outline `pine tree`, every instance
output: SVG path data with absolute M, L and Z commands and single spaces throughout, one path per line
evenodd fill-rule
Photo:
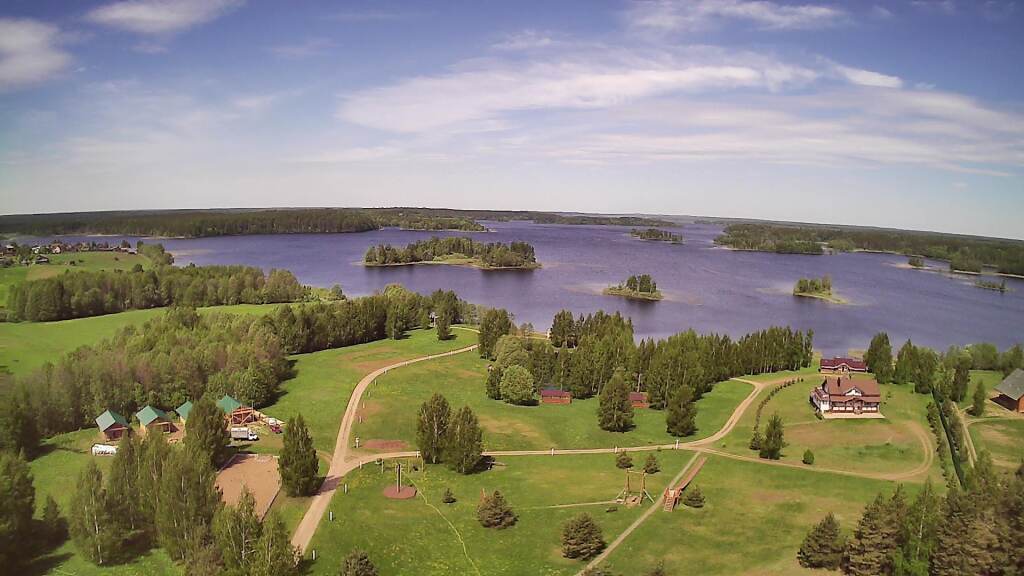
M 645 461 L 643 468 L 645 473 L 650 474 L 655 474 L 660 472 L 660 466 L 656 457 L 653 453 L 648 455 Z
M 897 530 L 890 523 L 891 517 L 885 500 L 879 494 L 874 501 L 867 506 L 852 536 L 848 539 L 841 564 L 845 575 L 864 576 L 881 574 L 888 566 L 891 554 L 896 546 Z
M 441 395 L 435 392 L 430 399 L 422 404 L 418 413 L 417 428 L 417 443 L 421 456 L 425 462 L 433 464 L 441 462 L 450 418 L 450 407 L 446 399 Z
M 634 467 L 633 462 L 631 457 L 628 452 L 624 451 L 616 452 L 616 467 L 620 469 L 630 469 Z
M 753 430 L 752 436 L 749 445 L 749 449 L 755 451 L 760 451 L 762 444 L 763 440 L 759 430 L 756 426 Z
M 32 475 L 27 464 L 22 457 L 9 452 L 0 452 L 0 566 L 8 567 L 19 566 L 24 558 L 24 546 L 31 541 L 32 521 L 35 503 L 35 492 Z
M 366 552 L 359 550 L 354 550 L 346 556 L 338 576 L 378 576 L 378 571 L 369 558 Z
M 887 333 L 881 332 L 873 336 L 868 350 L 864 357 L 868 367 L 874 374 L 877 381 L 884 384 L 892 382 L 893 374 L 893 369 L 892 348 Z
M 695 421 L 697 409 L 692 390 L 689 386 L 683 385 L 676 393 L 671 395 L 668 404 L 666 418 L 666 427 L 669 434 L 679 437 L 693 435 L 697 430 Z
M 205 395 L 194 403 L 186 424 L 187 430 L 184 442 L 185 449 L 198 451 L 206 455 L 212 466 L 218 467 L 226 460 L 230 439 L 225 422 L 224 414 L 209 395 Z
M 976 417 L 980 417 L 983 416 L 987 399 L 987 392 L 983 382 L 979 380 L 976 385 L 972 400 L 971 414 Z
M 893 556 L 893 573 L 897 576 L 927 576 L 928 572 L 930 555 L 935 546 L 936 531 L 940 516 L 941 503 L 929 479 L 907 511 L 905 521 L 901 524 L 899 537 L 900 547 Z
M 761 458 L 776 460 L 780 458 L 782 449 L 785 445 L 784 440 L 784 436 L 783 423 L 779 415 L 776 411 L 770 418 L 766 427 L 765 435 L 760 448 L 759 454 Z
M 298 550 L 291 545 L 289 532 L 279 514 L 275 511 L 263 526 L 261 535 L 256 545 L 252 562 L 247 576 L 296 576 L 299 572 L 298 566 L 299 556 Z
M 42 525 L 41 529 L 47 545 L 55 546 L 65 541 L 67 537 L 67 520 L 61 516 L 59 506 L 55 500 L 51 495 L 47 495 L 43 510 L 42 519 L 41 518 Z
M 814 465 L 814 454 L 810 449 L 806 449 L 803 455 L 802 462 L 807 465 Z
M 481 461 L 483 452 L 482 433 L 477 417 L 468 406 L 464 406 L 456 412 L 450 421 L 446 436 L 443 456 L 444 460 L 451 469 L 463 474 L 468 474 L 476 470 Z
M 683 500 L 683 504 L 692 508 L 702 508 L 705 504 L 705 499 L 703 494 L 698 485 L 692 485 L 686 492 L 686 494 Z
M 484 496 L 477 508 L 477 514 L 478 520 L 483 527 L 503 529 L 514 525 L 517 521 L 517 516 L 510 508 L 502 494 L 496 490 L 493 494 Z
M 287 422 L 284 433 L 283 446 L 278 463 L 281 477 L 282 485 L 289 496 L 308 496 L 314 494 L 319 487 L 320 481 L 318 474 L 319 463 L 311 436 L 300 413 Z
M 96 565 L 107 565 L 116 561 L 121 554 L 126 537 L 122 523 L 116 521 L 111 511 L 101 472 L 93 460 L 90 460 L 79 476 L 69 509 L 69 533 L 79 552 Z
M 186 450 L 174 450 L 165 463 L 159 487 L 160 494 L 156 515 L 156 526 L 160 545 L 173 560 L 186 561 L 191 554 L 202 550 L 210 541 L 213 516 L 221 503 L 220 495 L 214 485 L 216 473 L 204 455 L 191 453 Z
M 457 500 L 454 494 L 450 488 L 446 488 L 442 498 L 442 502 L 446 504 L 451 504 L 456 502 Z
M 893 377 L 893 382 L 899 384 L 906 384 L 912 381 L 914 374 L 914 367 L 916 363 L 916 350 L 912 342 L 908 339 L 898 352 Z
M 141 503 L 141 493 L 139 484 L 141 460 L 141 450 L 138 442 L 134 435 L 129 434 L 126 438 L 122 439 L 112 463 L 107 484 L 108 499 L 114 508 L 114 517 L 124 523 L 127 530 L 131 533 L 143 526 L 144 518 Z
M 236 506 L 225 505 L 218 510 L 213 521 L 213 534 L 226 574 L 242 576 L 247 575 L 254 559 L 258 542 L 262 534 L 262 525 L 255 512 L 255 500 L 252 494 L 247 488 L 243 487 L 243 491 Z
M 839 523 L 830 512 L 826 517 L 813 528 L 805 538 L 797 554 L 798 560 L 800 565 L 807 568 L 816 568 L 837 569 L 840 565 L 844 547 L 844 543 L 841 536 Z
M 485 388 L 488 398 L 496 400 L 501 400 L 501 388 L 500 386 L 503 372 L 501 368 L 496 365 L 489 366 Z
M 583 512 L 570 519 L 563 527 L 561 539 L 562 553 L 565 558 L 588 560 L 598 555 L 606 546 L 601 529 L 589 513 Z
M 599 406 L 598 410 L 599 424 L 602 429 L 610 431 L 623 432 L 630 430 L 633 426 L 633 408 L 629 396 L 629 386 L 626 381 L 624 371 L 619 367 L 613 373 L 610 379 L 602 388 L 599 395 Z
M 441 313 L 436 316 L 435 321 L 436 332 L 438 340 L 443 341 L 449 340 L 451 337 L 451 318 L 449 314 L 445 313 Z

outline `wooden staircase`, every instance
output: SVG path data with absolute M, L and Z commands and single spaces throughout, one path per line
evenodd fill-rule
M 707 460 L 706 456 L 701 455 L 683 478 L 678 486 L 674 488 L 670 487 L 666 489 L 664 497 L 664 503 L 663 510 L 670 513 L 678 504 L 684 490 L 700 471 Z

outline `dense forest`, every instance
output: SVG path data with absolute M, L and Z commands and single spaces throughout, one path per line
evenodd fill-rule
M 746 223 L 729 225 L 714 242 L 731 248 L 791 253 L 823 254 L 826 246 L 835 251 L 865 250 L 891 252 L 950 261 L 950 269 L 979 272 L 982 265 L 994 266 L 1001 273 L 1024 274 L 1024 242 L 1019 241 L 923 232 L 819 226 L 806 226 Z
M 256 234 L 364 232 L 385 227 L 395 227 L 418 230 L 448 230 L 481 231 L 487 229 L 476 221 L 481 219 L 501 221 L 526 220 L 548 224 L 571 224 L 645 226 L 673 225 L 666 221 L 636 217 L 590 216 L 565 216 L 551 213 L 520 211 L 483 211 L 419 208 L 296 208 L 292 209 L 246 209 L 91 212 L 0 216 L 0 234 L 21 234 L 41 236 L 67 234 L 105 234 L 138 236 L 197 237 Z
M 639 229 L 635 228 L 630 231 L 631 236 L 642 240 L 659 241 L 674 243 L 682 243 L 682 236 L 671 232 L 655 228 Z
M 516 268 L 537 267 L 533 246 L 525 242 L 497 243 L 482 243 L 467 237 L 434 237 L 427 240 L 414 242 L 401 249 L 385 244 L 370 247 L 363 258 L 366 265 L 396 265 L 435 261 L 448 257 L 463 257 L 477 260 L 479 265 L 490 268 Z

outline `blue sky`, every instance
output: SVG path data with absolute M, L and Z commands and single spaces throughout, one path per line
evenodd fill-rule
M 661 0 L 630 2 L 322 2 L 239 0 L 71 2 L 3 0 L 0 11 L 0 213 L 152 208 L 267 206 L 420 206 L 709 215 L 872 225 L 1024 238 L 1024 4 L 1012 1 L 784 2 L 780 0 Z

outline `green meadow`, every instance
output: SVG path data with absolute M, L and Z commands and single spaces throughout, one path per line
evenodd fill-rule
M 148 257 L 118 252 L 81 252 L 79 253 L 51 254 L 46 255 L 50 260 L 49 264 L 18 265 L 0 269 L 0 308 L 5 305 L 9 288 L 18 283 L 29 280 L 34 280 L 52 277 L 70 271 L 128 270 L 140 263 L 146 269 L 151 263 Z

